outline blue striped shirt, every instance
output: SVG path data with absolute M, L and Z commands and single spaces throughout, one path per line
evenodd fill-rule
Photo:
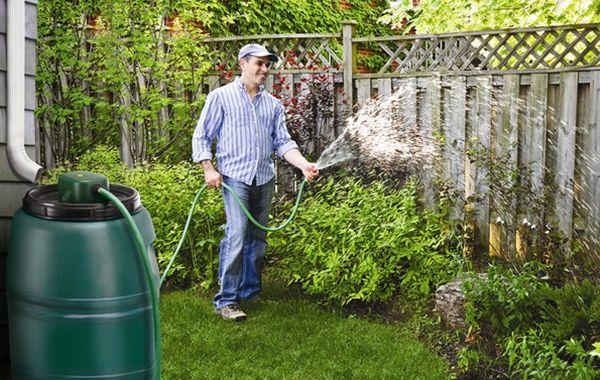
M 285 125 L 285 111 L 281 102 L 262 88 L 251 102 L 241 78 L 236 77 L 234 82 L 214 90 L 208 95 L 192 138 L 192 158 L 194 162 L 212 159 L 212 140 L 217 137 L 216 156 L 217 169 L 221 175 L 227 176 L 250 185 L 255 178 L 257 185 L 265 184 L 274 177 L 274 166 L 271 153 L 276 152 L 281 157 L 292 148 L 297 148 L 297 144 L 291 139 Z

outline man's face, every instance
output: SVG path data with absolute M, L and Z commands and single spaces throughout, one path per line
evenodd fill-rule
M 241 75 L 244 82 L 248 85 L 253 86 L 257 86 L 262 85 L 266 81 L 270 64 L 270 61 L 268 57 L 261 57 L 251 56 L 247 59 L 241 59 L 240 61 Z

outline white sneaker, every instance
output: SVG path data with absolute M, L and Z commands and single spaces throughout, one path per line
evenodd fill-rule
M 234 303 L 215 310 L 218 315 L 225 320 L 241 321 L 246 319 L 247 315 L 241 310 L 238 304 Z

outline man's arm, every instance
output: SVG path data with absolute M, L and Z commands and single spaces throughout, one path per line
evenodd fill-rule
M 320 174 L 315 164 L 308 162 L 305 158 L 297 148 L 292 148 L 286 152 L 283 156 L 285 160 L 294 166 L 300 169 L 307 180 L 311 181 L 316 178 Z
M 216 94 L 213 92 L 208 95 L 199 120 L 193 134 L 192 141 L 192 158 L 194 162 L 199 162 L 203 168 L 205 177 L 205 181 L 208 186 L 215 188 L 221 186 L 222 178 L 220 173 L 216 170 L 211 161 L 212 157 L 211 147 L 213 138 L 218 132 L 222 124 L 223 118 L 223 113 L 221 107 L 219 106 Z

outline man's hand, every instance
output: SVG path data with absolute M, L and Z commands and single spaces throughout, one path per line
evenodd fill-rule
M 319 171 L 314 163 L 307 163 L 302 169 L 303 174 L 307 180 L 309 182 L 313 180 L 319 175 Z
M 204 171 L 205 181 L 209 188 L 220 188 L 222 181 L 222 177 L 220 173 L 215 169 L 210 160 L 206 160 L 201 162 Z
M 302 170 L 303 174 L 308 181 L 311 181 L 316 178 L 319 174 L 316 164 L 307 161 L 297 148 L 293 148 L 284 153 L 284 159 L 294 166 Z

